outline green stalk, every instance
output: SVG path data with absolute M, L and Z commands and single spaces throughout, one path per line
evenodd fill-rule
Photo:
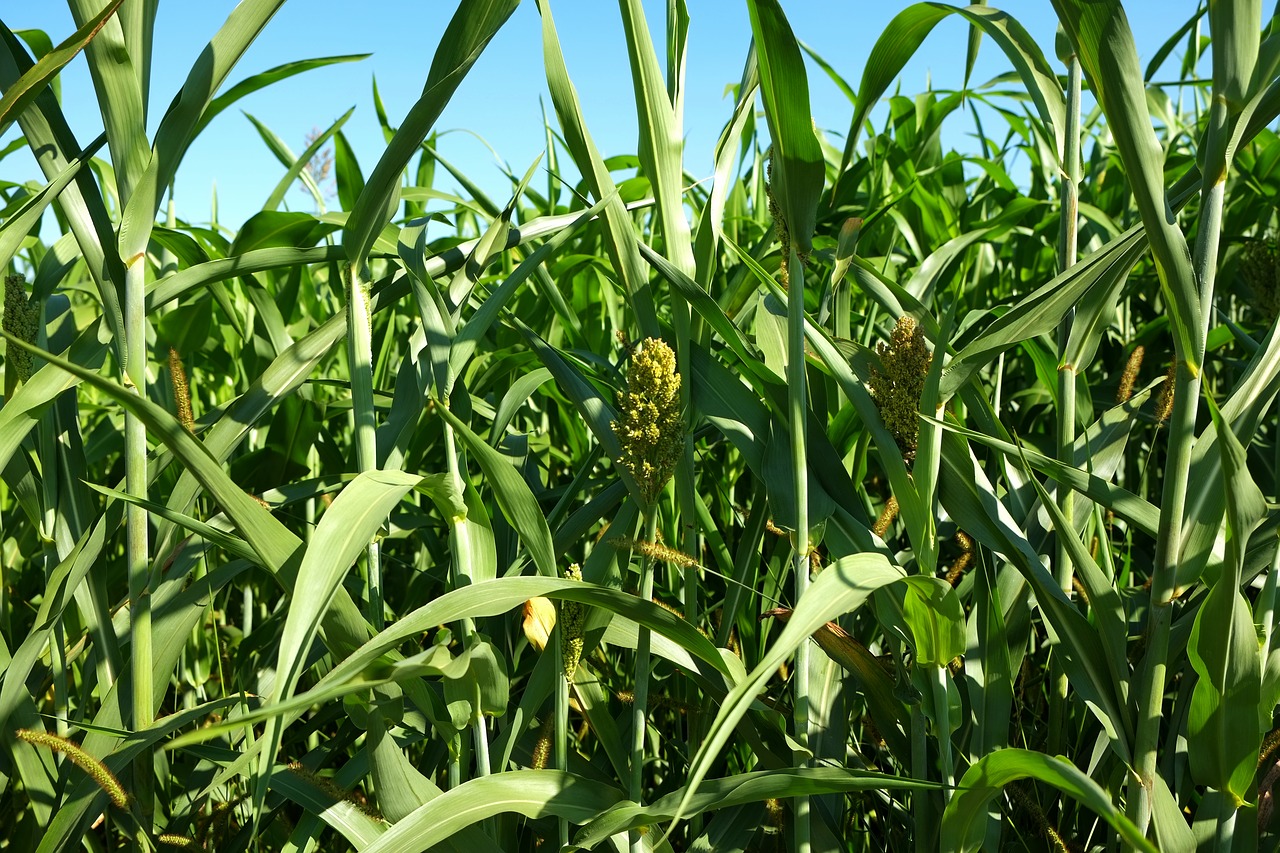
M 151 569 L 149 555 L 148 514 L 143 507 L 131 503 L 126 509 L 126 561 L 129 583 L 131 663 L 131 722 L 135 732 L 150 727 L 154 718 L 153 650 L 151 608 Z M 125 386 L 140 396 L 146 397 L 146 341 L 145 284 L 146 254 L 142 253 L 128 261 L 125 276 L 124 324 L 126 361 L 123 380 Z M 125 412 L 125 486 L 128 493 L 145 500 L 148 496 L 147 449 L 146 427 L 139 418 Z M 144 750 L 134 762 L 135 795 L 147 821 L 151 812 L 153 770 L 150 750 Z
M 472 556 L 470 548 L 470 539 L 457 528 L 470 522 L 465 519 L 454 521 L 455 533 L 451 541 L 453 556 L 452 564 L 453 578 L 453 587 L 457 589 L 470 582 L 472 575 Z M 481 707 L 478 684 L 474 698 L 475 715 L 472 720 L 472 729 L 476 752 L 477 774 L 481 776 L 489 775 L 490 770 L 487 725 Z M 452 427 L 446 421 L 443 426 L 445 439 L 448 473 L 460 495 L 466 485 L 463 479 L 455 433 Z M 464 643 L 469 646 L 476 636 L 474 619 L 465 618 L 461 620 Z
M 556 680 L 555 697 L 554 765 L 557 770 L 564 771 L 568 770 L 568 723 L 569 701 L 569 683 L 564 671 L 564 659 L 561 639 L 563 628 L 558 623 L 551 641 L 556 656 L 558 676 Z M 561 817 L 558 820 L 558 832 L 561 850 L 569 844 L 569 826 L 567 818 Z
M 462 736 L 458 734 L 453 736 L 450 746 L 450 755 L 447 767 L 447 788 L 452 791 L 463 783 L 461 754 L 462 752 Z
M 955 782 L 951 740 L 950 711 L 948 696 L 948 671 L 946 665 L 933 668 L 932 688 L 936 721 L 938 729 L 936 735 L 939 747 L 939 760 L 943 787 L 942 796 L 944 805 L 949 801 Z
M 377 469 L 376 426 L 373 391 L 371 317 L 371 299 L 368 285 L 363 279 L 361 272 L 349 263 L 344 268 L 347 277 L 348 351 L 354 423 L 357 469 L 359 473 Z M 384 628 L 384 609 L 380 563 L 380 547 L 378 542 L 372 540 L 367 547 L 368 588 L 367 592 L 368 610 L 366 616 L 377 632 Z
M 1078 229 L 1078 201 L 1080 174 L 1080 121 L 1081 65 L 1077 56 L 1073 54 L 1068 58 L 1067 121 L 1061 187 L 1062 205 L 1059 248 L 1059 272 L 1063 272 L 1075 264 L 1077 257 Z M 1074 308 L 1067 313 L 1059 327 L 1059 363 L 1058 367 L 1059 403 L 1057 410 L 1057 452 L 1059 461 L 1071 465 L 1076 427 L 1076 386 L 1078 366 L 1066 361 L 1066 351 L 1075 316 Z M 1063 752 L 1068 688 L 1067 677 L 1055 655 L 1052 655 L 1052 691 L 1047 752 L 1053 756 Z M 1055 552 L 1056 579 L 1064 593 L 1071 594 L 1073 569 L 1068 548 L 1062 537 L 1075 534 L 1074 529 L 1058 531 Z M 1059 504 L 1067 520 L 1074 520 L 1074 490 L 1061 485 L 1058 490 Z
M 636 658 L 635 681 L 633 689 L 631 757 L 630 763 L 629 798 L 637 804 L 642 804 L 643 786 L 643 765 L 647 722 L 648 682 L 651 635 L 649 629 L 641 626 L 638 631 Z M 639 597 L 647 602 L 653 599 L 653 559 L 648 555 L 642 555 L 640 566 L 641 575 Z M 644 543 L 656 542 L 657 513 L 655 507 L 651 506 L 644 511 Z M 632 830 L 630 838 L 631 850 L 635 853 L 643 853 L 647 848 L 643 837 L 638 831 Z
M 1262 645 L 1264 656 L 1270 654 L 1275 648 L 1275 619 L 1277 600 L 1277 589 L 1280 583 L 1280 545 L 1278 543 L 1271 566 L 1258 599 L 1258 614 L 1263 633 L 1263 641 Z
M 925 728 L 925 716 L 918 701 L 911 706 L 911 777 L 926 782 L 930 776 L 927 759 L 927 738 Z M 916 853 L 930 853 L 929 841 L 931 834 L 928 830 L 932 822 L 931 817 L 932 811 L 928 792 L 915 790 L 912 794 L 912 810 Z
M 794 535 L 795 600 L 798 606 L 809 585 L 808 492 L 806 431 L 807 427 L 807 396 L 804 333 L 804 269 L 795 251 L 791 248 L 788 259 L 788 351 L 787 374 L 789 395 L 788 404 L 791 433 L 791 452 L 794 482 L 796 529 Z M 806 766 L 809 737 L 809 645 L 806 639 L 796 649 L 794 689 L 794 737 L 799 748 L 793 758 L 798 766 Z M 794 837 L 796 853 L 810 853 L 809 797 L 796 797 L 793 806 L 795 820 Z
M 1201 371 L 1211 313 L 1227 168 L 1228 107 L 1224 98 L 1215 93 L 1206 134 L 1205 176 L 1194 261 L 1201 311 L 1200 328 L 1192 330 L 1191 342 L 1196 351 L 1186 353 L 1175 335 L 1176 370 L 1173 408 L 1169 423 L 1167 461 L 1151 588 L 1147 633 L 1148 649 L 1135 695 L 1140 713 L 1137 723 L 1134 754 L 1137 773 L 1130 777 L 1127 815 L 1145 833 L 1151 818 L 1151 792 L 1155 781 L 1162 706 L 1166 683 L 1170 628 L 1177 569 L 1201 381 Z
M 832 300 L 834 308 L 834 334 L 838 340 L 851 340 L 852 336 L 851 327 L 851 305 L 852 289 L 850 284 L 843 279 L 835 285 Z M 848 401 L 843 389 L 837 383 L 834 393 L 834 411 L 839 412 Z

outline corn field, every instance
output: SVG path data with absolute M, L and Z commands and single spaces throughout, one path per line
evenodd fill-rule
M 5 272 L 0 462 L 0 844 L 6 850 L 413 851 L 1244 851 L 1280 849 L 1280 513 L 1280 329 L 1280 137 L 1280 28 L 1258 0 L 1208 0 L 1142 65 L 1120 0 L 1051 0 L 1061 25 L 1056 45 L 1037 44 L 1013 15 L 987 5 L 905 4 L 850 78 L 800 43 L 779 0 L 732 5 L 753 32 L 706 179 L 683 166 L 689 3 L 667 0 L 665 22 L 648 22 L 640 0 L 620 0 L 639 135 L 633 151 L 597 150 L 562 52 L 551 0 L 537 0 L 548 102 L 545 153 L 496 198 L 436 151 L 451 96 L 520 0 L 423 4 L 417 15 L 452 15 L 406 115 L 376 111 L 386 145 L 362 170 L 337 120 L 296 153 L 261 121 L 280 176 L 262 209 L 234 227 L 174 204 L 175 177 L 193 138 L 244 95 L 344 57 L 244 70 L 236 64 L 284 0 L 241 0 L 183 76 L 151 67 L 156 0 L 70 0 L 74 33 L 0 30 L 0 126 L 35 157 L 45 181 L 0 180 L 0 260 Z M 1008 74 L 903 96 L 898 74 L 948 17 L 968 27 L 968 49 L 944 60 L 960 75 L 982 50 L 1003 54 Z M 74 58 L 90 67 L 102 134 L 77 140 L 53 84 Z M 849 127 L 814 127 L 807 74 L 817 68 L 848 94 Z M 286 209 L 299 181 L 314 194 L 315 211 Z M 337 204 L 327 205 L 316 163 L 331 163 Z M 943 147 L 943 123 L 972 140 L 966 153 Z

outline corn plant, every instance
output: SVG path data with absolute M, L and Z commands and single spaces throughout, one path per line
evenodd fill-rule
M 175 88 L 151 65 L 154 1 L 68 0 L 77 30 L 63 39 L 0 25 L 0 131 L 16 126 L 44 181 L 0 181 L 4 398 L 0 418 L 0 825 L 12 849 L 396 850 L 1249 850 L 1278 848 L 1273 788 L 1280 782 L 1276 394 L 1280 391 L 1279 34 L 1256 0 L 1215 0 L 1195 10 L 1143 69 L 1120 0 L 1052 0 L 1062 31 L 1048 54 L 1010 14 L 986 5 L 907 4 L 864 58 L 856 87 L 794 32 L 780 0 L 747 0 L 751 36 L 706 181 L 683 165 L 689 8 L 671 0 L 658 26 L 638 0 L 619 0 L 639 132 L 634 153 L 597 149 L 562 50 L 551 0 L 537 0 L 549 100 L 544 153 L 495 198 L 435 147 L 453 95 L 519 0 L 458 3 L 408 113 L 393 118 L 372 90 L 385 146 L 366 173 L 343 133 L 350 111 L 294 151 L 264 117 L 249 118 L 282 169 L 261 210 L 232 228 L 180 204 L 179 167 L 193 139 L 244 95 L 354 54 L 240 72 L 240 59 L 283 0 L 243 0 Z M 898 73 L 949 16 L 970 28 L 961 87 L 902 96 Z M 103 133 L 77 140 L 58 100 L 59 70 L 80 54 L 90 66 Z M 811 122 L 808 73 L 828 74 L 849 97 L 849 129 L 820 130 Z M 981 49 L 1000 51 L 1011 71 L 982 85 L 966 74 Z M 330 211 L 316 165 L 331 156 L 337 206 Z M 977 151 L 947 150 L 942 127 L 963 127 Z M 282 210 L 296 183 L 310 190 L 316 211 Z

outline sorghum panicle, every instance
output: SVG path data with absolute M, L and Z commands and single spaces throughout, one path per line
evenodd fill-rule
M 564 676 L 568 682 L 572 683 L 578 665 L 580 661 L 584 643 L 584 609 L 582 603 L 561 599 L 558 603 L 558 620 L 561 630 L 561 645 Z M 580 566 L 575 563 L 570 565 L 564 572 L 564 578 L 581 582 L 582 578 Z
M 1253 304 L 1267 321 L 1273 321 L 1280 313 L 1280 249 L 1262 242 L 1249 242 L 1242 253 L 1239 267 L 1241 275 L 1252 292 Z
M 29 343 L 35 343 L 38 337 L 40 313 L 39 306 L 29 299 L 26 291 L 25 278 L 20 275 L 7 275 L 5 279 L 3 329 L 13 336 Z M 30 376 L 32 369 L 32 358 L 29 352 L 14 346 L 6 347 L 6 360 L 19 381 L 25 382 Z
M 918 409 L 932 358 L 921 329 L 913 318 L 904 315 L 897 321 L 888 344 L 881 342 L 877 348 L 883 370 L 873 368 L 870 383 L 870 390 L 885 424 L 908 463 L 913 461 L 917 449 L 919 425 Z
M 641 342 L 632 356 L 627 375 L 627 390 L 619 395 L 620 420 L 613 422 L 612 427 L 622 449 L 618 462 L 635 477 L 645 503 L 651 504 L 659 495 L 672 475 L 684 447 L 685 436 L 680 407 L 681 376 L 675 371 L 675 355 L 666 343 L 657 338 L 648 338 Z

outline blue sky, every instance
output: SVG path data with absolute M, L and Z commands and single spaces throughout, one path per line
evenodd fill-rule
M 218 117 L 192 146 L 179 173 L 175 194 L 180 217 L 207 223 L 216 185 L 220 222 L 233 228 L 258 209 L 284 172 L 242 111 L 253 114 L 300 153 L 309 130 L 326 127 L 353 105 L 357 109 L 344 129 L 367 176 L 385 144 L 373 108 L 371 86 L 374 76 L 394 126 L 419 96 L 435 47 L 456 5 L 452 0 L 374 0 L 360 4 L 329 0 L 287 2 L 233 72 L 232 82 L 287 61 L 340 54 L 371 53 L 370 58 L 307 72 L 252 95 Z M 437 130 L 454 130 L 441 140 L 440 153 L 503 201 L 506 183 L 483 139 L 520 175 L 544 148 L 542 105 L 550 112 L 542 60 L 540 22 L 535 3 L 526 0 L 490 44 L 437 123 Z M 552 6 L 571 77 L 576 84 L 590 130 L 604 155 L 635 153 L 635 110 L 622 25 L 617 5 L 606 0 L 553 0 Z M 685 124 L 687 170 L 702 178 L 710 172 L 714 143 L 733 106 L 724 88 L 738 81 L 751 35 L 745 4 L 736 0 L 688 0 L 690 16 Z M 795 32 L 856 89 L 868 54 L 887 21 L 910 4 L 896 0 L 782 0 Z M 181 85 L 191 63 L 234 6 L 231 0 L 159 4 L 151 113 L 158 118 Z M 941 22 L 899 79 L 904 93 L 961 85 L 968 25 L 956 15 Z M 1126 4 L 1143 64 L 1195 10 L 1197 0 L 1135 0 Z M 102 129 L 83 55 L 63 71 L 63 107 L 78 138 L 85 143 Z M 811 106 L 817 126 L 832 131 L 834 144 L 841 145 L 850 120 L 851 104 L 823 72 L 810 62 Z M 9 5 L 0 16 L 11 29 L 39 28 L 57 43 L 75 30 L 69 11 L 56 0 Z M 1057 68 L 1052 48 L 1056 22 L 1049 0 L 1011 0 L 991 3 L 1018 18 Z M 971 83 L 978 85 L 1012 68 L 995 44 L 985 39 Z M 24 150 L 3 160 L 4 176 L 11 180 L 39 179 L 34 162 Z M 666 3 L 645 1 L 649 24 L 661 55 Z M 957 116 L 944 141 L 963 150 L 968 146 L 969 123 Z M 294 209 L 312 210 L 311 197 L 294 190 L 286 201 Z

